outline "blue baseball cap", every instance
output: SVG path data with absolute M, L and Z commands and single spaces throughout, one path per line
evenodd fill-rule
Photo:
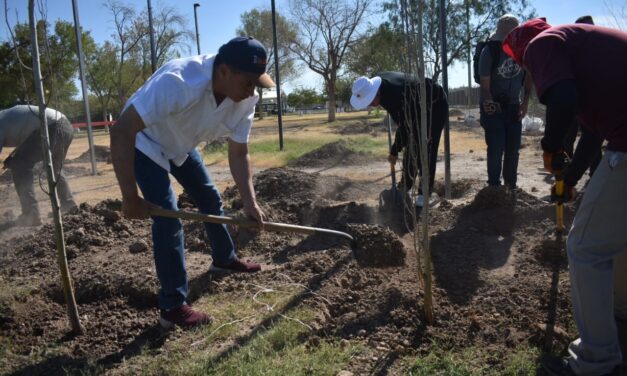
M 256 85 L 260 87 L 267 88 L 275 86 L 275 84 L 271 78 L 266 72 L 267 62 L 267 52 L 263 45 L 257 40 L 252 37 L 236 37 L 220 47 L 218 51 L 221 61 L 230 66 L 243 72 L 256 75 Z

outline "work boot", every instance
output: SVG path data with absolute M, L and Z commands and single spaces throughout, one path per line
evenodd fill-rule
M 171 329 L 176 325 L 185 328 L 189 328 L 198 326 L 211 324 L 213 320 L 209 315 L 192 309 L 190 305 L 185 304 L 180 307 L 169 310 L 161 310 L 160 317 L 160 325 L 165 329 Z
M 210 267 L 209 272 L 212 273 L 226 273 L 241 272 L 248 273 L 257 272 L 261 270 L 260 264 L 248 261 L 243 261 L 239 259 L 236 259 L 230 263 L 226 264 L 218 264 L 214 261 Z
M 27 227 L 38 226 L 42 224 L 41 218 L 40 218 L 39 214 L 21 214 L 16 220 L 15 224 L 17 225 L 15 226 L 20 226 Z

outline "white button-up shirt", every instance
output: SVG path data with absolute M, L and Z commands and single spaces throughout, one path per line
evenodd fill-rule
M 239 143 L 247 143 L 252 125 L 255 106 L 258 100 L 257 94 L 236 103 L 227 97 L 217 106 L 212 87 L 212 74 L 215 55 L 200 55 L 191 57 L 172 60 L 155 72 L 151 77 L 128 101 L 126 106 L 132 104 L 142 119 L 146 128 L 139 132 L 136 139 L 136 148 L 164 169 L 169 171 L 169 160 L 179 167 L 185 162 L 188 153 L 194 149 L 200 142 L 213 140 L 227 135 L 232 141 Z

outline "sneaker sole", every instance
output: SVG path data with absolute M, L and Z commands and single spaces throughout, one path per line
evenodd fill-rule
M 212 264 L 211 265 L 209 269 L 209 273 L 218 274 L 228 274 L 236 272 L 235 270 L 219 267 L 216 266 Z

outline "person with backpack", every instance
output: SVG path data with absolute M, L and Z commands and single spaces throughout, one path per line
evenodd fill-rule
M 526 115 L 531 87 L 531 81 L 520 66 L 502 51 L 501 45 L 507 34 L 519 24 L 518 19 L 510 14 L 505 14 L 498 20 L 496 29 L 490 39 L 477 48 L 481 50 L 478 60 L 478 72 L 480 87 L 480 122 L 485 132 L 485 138 L 487 146 L 487 158 L 488 186 L 500 186 L 502 174 L 505 185 L 512 189 L 516 189 L 519 152 L 521 142 L 522 118 Z M 523 97 L 521 102 L 520 93 L 523 88 Z
M 570 168 L 564 164 L 564 137 L 576 116 L 583 125 L 600 139 L 607 140 L 607 149 L 584 194 L 569 232 L 566 247 L 568 256 L 573 314 L 580 338 L 570 343 L 567 358 L 546 357 L 542 365 L 550 375 L 603 375 L 618 374 L 622 360 L 616 316 L 624 320 L 627 277 L 625 259 L 627 252 L 627 132 L 627 69 L 627 33 L 619 30 L 586 24 L 550 25 L 542 18 L 528 21 L 510 32 L 503 44 L 503 50 L 532 75 L 539 101 L 546 106 L 546 126 L 542 142 L 544 168 L 552 173 L 563 173 Z M 571 201 L 575 195 L 574 187 L 565 181 L 563 201 Z

